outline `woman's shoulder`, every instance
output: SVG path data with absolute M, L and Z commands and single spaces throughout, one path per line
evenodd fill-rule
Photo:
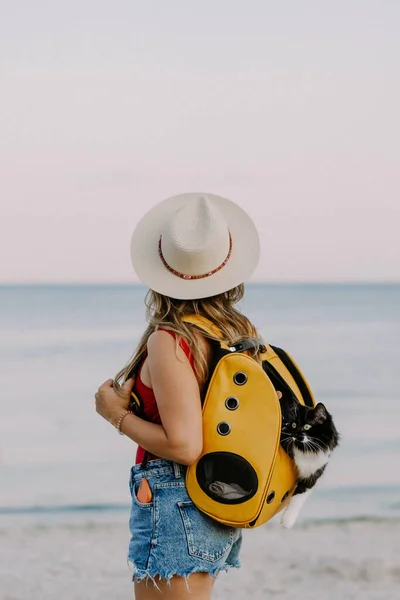
M 147 344 L 148 353 L 172 352 L 176 353 L 177 348 L 181 349 L 189 359 L 191 354 L 188 341 L 173 331 L 169 330 L 170 329 L 159 328 L 149 336 Z
M 160 348 L 166 349 L 175 347 L 176 334 L 168 329 L 163 329 L 159 328 L 151 333 L 147 341 L 147 348 L 148 352 L 153 352 Z
M 178 351 L 178 356 L 184 354 L 189 360 L 193 368 L 194 367 L 193 354 L 191 349 L 193 340 L 188 339 L 188 338 L 169 329 L 160 327 L 150 335 L 147 344 L 147 350 L 151 353 L 174 352 L 176 354 Z M 196 340 L 201 352 L 208 358 L 210 353 L 210 344 L 198 329 L 193 328 L 192 333 L 193 339 Z

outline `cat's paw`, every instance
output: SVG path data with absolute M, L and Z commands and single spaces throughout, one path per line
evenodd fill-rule
M 281 525 L 286 529 L 291 529 L 293 526 L 296 520 L 297 516 L 291 511 L 285 510 L 281 518 Z

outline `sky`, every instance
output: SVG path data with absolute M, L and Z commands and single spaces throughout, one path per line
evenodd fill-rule
M 245 208 L 258 225 L 263 253 L 253 279 L 257 281 L 400 281 L 400 35 L 400 3 L 396 0 L 167 0 L 132 0 L 0 1 L 0 283 L 137 282 L 129 257 L 130 236 L 139 218 L 154 204 L 174 194 L 194 191 L 215 193 L 229 198 Z

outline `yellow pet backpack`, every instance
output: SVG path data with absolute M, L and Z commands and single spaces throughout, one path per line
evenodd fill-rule
M 209 381 L 203 403 L 203 447 L 202 454 L 195 463 L 188 467 L 186 478 L 187 490 L 194 504 L 203 512 L 212 518 L 227 525 L 242 528 L 253 528 L 264 524 L 287 505 L 295 489 L 297 480 L 295 464 L 280 445 L 282 416 L 277 391 L 295 396 L 299 402 L 312 407 L 315 403 L 309 387 L 296 364 L 286 352 L 279 348 L 261 343 L 259 348 L 262 364 L 244 352 L 255 347 L 254 341 L 246 340 L 229 347 L 220 341 L 220 331 L 207 319 L 197 316 L 190 316 L 183 319 L 206 333 L 208 338 L 212 338 L 213 356 Z

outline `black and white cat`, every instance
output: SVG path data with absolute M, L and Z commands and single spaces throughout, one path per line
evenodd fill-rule
M 291 528 L 295 522 L 300 511 L 306 499 L 317 481 L 323 474 L 332 452 L 339 442 L 339 436 L 330 414 L 323 403 L 319 403 L 313 408 L 304 406 L 293 396 L 289 397 L 285 394 L 280 400 L 282 415 L 281 444 L 287 454 L 293 458 L 298 472 L 298 479 L 295 491 L 288 505 L 282 514 L 281 523 L 285 528 Z

